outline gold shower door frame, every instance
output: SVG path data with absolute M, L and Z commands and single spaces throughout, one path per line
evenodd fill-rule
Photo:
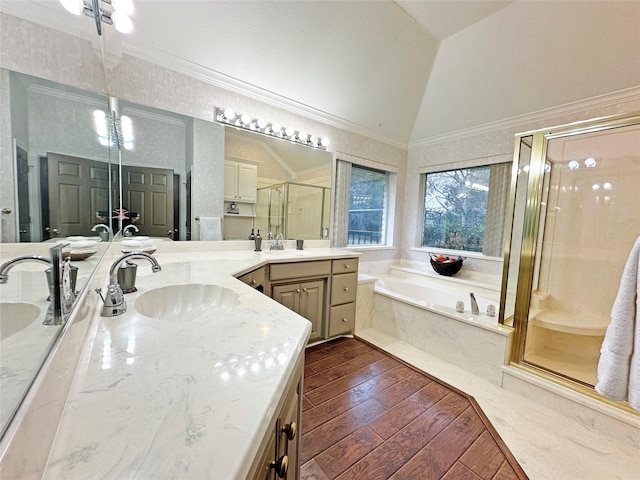
M 550 171 L 548 159 L 549 142 L 554 139 L 576 136 L 625 127 L 640 126 L 640 111 L 632 114 L 607 117 L 516 134 L 509 209 L 506 230 L 511 233 L 506 237 L 499 321 L 514 328 L 510 359 L 512 365 L 544 377 L 555 382 L 625 409 L 631 409 L 625 402 L 615 402 L 607 400 L 597 394 L 590 383 L 528 360 L 526 355 L 527 337 L 532 304 L 533 290 L 540 268 L 543 230 L 541 226 L 545 221 L 545 190 L 548 186 L 548 177 L 544 175 Z M 528 163 L 521 153 L 523 144 L 527 147 Z M 616 252 L 626 259 L 628 252 Z M 525 173 L 527 180 L 522 179 L 524 169 Z

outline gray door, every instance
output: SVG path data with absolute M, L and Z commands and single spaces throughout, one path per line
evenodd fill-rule
M 135 223 L 139 230 L 138 235 L 161 237 L 168 236 L 173 238 L 174 228 L 174 193 L 173 189 L 174 177 L 173 170 L 146 167 L 130 166 L 122 165 L 123 196 L 123 207 L 134 213 L 138 214 L 140 218 Z
M 27 152 L 19 147 L 16 147 L 17 171 L 18 210 L 19 232 L 19 242 L 31 242 L 31 225 L 30 208 L 29 185 L 29 176 L 28 157 Z
M 72 235 L 91 235 L 91 227 L 97 223 L 96 213 L 100 211 L 108 211 L 109 187 L 109 163 L 52 153 L 47 153 L 48 165 L 49 207 L 49 223 L 48 227 L 52 237 L 64 237 Z

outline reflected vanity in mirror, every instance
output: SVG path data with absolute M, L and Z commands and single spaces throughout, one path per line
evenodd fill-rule
M 2 369 L 0 389 L 0 433 L 4 431 L 65 325 L 50 321 L 51 294 L 47 279 L 48 269 L 53 277 L 52 267 L 44 264 L 47 260 L 27 261 L 34 258 L 47 259 L 51 257 L 50 249 L 60 242 L 69 243 L 68 255 L 75 280 L 75 287 L 66 306 L 70 311 L 77 296 L 86 286 L 108 245 L 109 237 L 93 227 L 101 222 L 96 215 L 98 211 L 110 211 L 112 207 L 113 179 L 116 166 L 112 164 L 106 124 L 98 125 L 96 118 L 106 119 L 107 99 L 104 95 L 1 69 L 4 106 L 1 127 L 3 152 L 1 170 L 5 176 L 0 193 L 0 200 L 3 211 L 1 224 L 0 264 L 6 265 L 0 288 L 0 350 Z M 23 257 L 25 261 L 9 262 Z

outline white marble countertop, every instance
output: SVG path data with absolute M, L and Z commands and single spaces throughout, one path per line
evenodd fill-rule
M 54 479 L 121 478 L 244 479 L 295 365 L 307 342 L 311 324 L 285 307 L 247 286 L 232 276 L 266 263 L 358 256 L 357 252 L 326 248 L 300 251 L 291 250 L 257 253 L 250 251 L 184 252 L 169 253 L 177 246 L 154 254 L 163 271 L 153 274 L 146 260 L 138 260 L 137 292 L 125 295 L 129 310 L 123 315 L 110 318 L 98 317 L 99 309 L 94 307 L 93 328 L 80 359 L 44 477 Z M 173 321 L 147 318 L 135 310 L 136 298 L 156 287 L 188 283 L 217 284 L 232 290 L 238 295 L 238 306 L 217 317 L 202 319 L 177 318 Z

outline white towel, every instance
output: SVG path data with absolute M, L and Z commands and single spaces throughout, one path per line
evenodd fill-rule
M 630 253 L 623 272 L 618 292 L 611 311 L 611 321 L 607 329 L 603 343 L 597 371 L 598 379 L 595 390 L 602 395 L 614 400 L 627 400 L 634 409 L 640 410 L 640 236 L 636 241 Z
M 221 225 L 221 221 L 220 217 L 200 217 L 200 240 L 205 241 L 217 241 L 222 240 Z

